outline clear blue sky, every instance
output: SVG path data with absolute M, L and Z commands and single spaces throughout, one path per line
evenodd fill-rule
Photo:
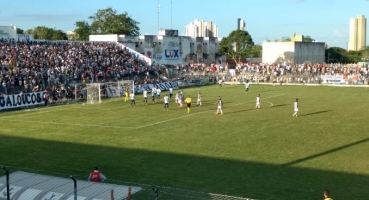
M 237 28 L 237 17 L 246 20 L 246 29 L 251 35 L 256 44 L 261 44 L 264 39 L 274 40 L 280 37 L 289 37 L 295 33 L 298 34 L 309 35 L 320 42 L 327 42 L 331 46 L 346 48 L 349 29 L 349 19 L 361 14 L 369 16 L 369 0 L 364 0 L 160 0 L 160 28 L 171 29 L 171 1 L 172 3 L 172 11 L 173 29 L 177 29 L 181 35 L 184 35 L 184 26 L 195 19 L 211 21 L 217 25 L 221 37 L 227 36 L 231 31 Z M 88 16 L 93 15 L 97 10 L 112 7 L 120 13 L 127 12 L 133 19 L 138 20 L 141 34 L 156 34 L 158 25 L 157 8 L 158 0 L 64 0 L 60 1 L 52 0 L 14 0 L 2 2 L 0 9 L 0 25 L 8 25 L 13 24 L 20 28 L 25 30 L 40 26 L 45 26 L 65 31 L 74 30 L 74 22 L 82 20 L 88 20 Z

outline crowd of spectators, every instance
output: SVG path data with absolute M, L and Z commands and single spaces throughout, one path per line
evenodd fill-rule
M 151 81 L 149 73 L 153 68 L 123 47 L 120 43 L 100 42 L 77 42 L 59 41 L 55 42 L 51 41 L 35 42 L 17 41 L 10 39 L 0 39 L 0 92 L 6 94 L 12 91 L 19 92 L 21 91 L 25 93 L 46 90 L 50 91 L 55 90 L 66 91 L 69 85 L 75 83 L 80 82 L 84 84 L 91 82 L 101 82 L 111 80 L 120 80 L 126 77 L 147 77 L 147 81 Z M 18 91 L 14 88 L 20 89 Z
M 320 83 L 323 75 L 333 75 L 337 76 L 341 75 L 347 84 L 368 84 L 369 74 L 369 69 L 368 65 L 358 64 L 343 64 L 339 63 L 323 64 L 311 64 L 307 63 L 303 64 L 276 64 L 254 63 L 246 63 L 236 66 L 235 70 L 229 70 L 232 72 L 224 79 L 228 79 L 229 81 L 238 80 L 247 80 L 263 82 L 282 82 L 305 83 Z

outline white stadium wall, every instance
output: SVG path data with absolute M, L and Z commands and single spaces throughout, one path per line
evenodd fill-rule
M 107 35 L 89 35 L 89 41 L 104 42 L 117 42 L 118 40 L 118 35 L 116 34 L 111 34 Z
M 290 62 L 294 62 L 294 53 L 295 49 L 294 42 L 264 42 L 262 45 L 262 62 L 265 63 Z
M 16 27 L 12 26 L 0 26 L 0 38 L 6 38 L 13 39 L 17 38 Z

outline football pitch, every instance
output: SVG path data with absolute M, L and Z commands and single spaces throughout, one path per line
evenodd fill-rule
M 91 105 L 78 103 L 1 112 L 0 119 L 0 165 L 45 171 L 63 174 L 73 174 L 86 178 L 95 165 L 110 179 L 189 190 L 267 200 L 322 199 L 322 191 L 329 188 L 333 199 L 367 199 L 369 195 L 369 161 L 368 88 L 349 88 L 314 86 L 286 86 L 250 85 L 250 91 L 246 93 L 243 85 L 234 86 L 226 85 L 221 88 L 216 85 L 199 87 L 183 89 L 185 97 L 191 95 L 193 103 L 189 115 L 185 107 L 181 108 L 171 98 L 169 111 L 163 111 L 163 100 L 154 104 L 148 98 L 148 105 L 143 105 L 141 95 L 136 96 L 136 107 L 131 107 L 130 103 L 122 98 L 106 99 L 100 104 Z M 214 115 L 218 95 L 224 100 L 224 115 Z M 299 99 L 299 117 L 292 117 L 295 98 Z M 199 90 L 203 96 L 202 106 L 196 106 L 196 97 Z M 261 109 L 255 109 L 255 99 L 259 93 L 261 97 Z

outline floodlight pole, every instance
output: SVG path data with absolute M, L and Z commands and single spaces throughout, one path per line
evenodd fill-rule
M 74 184 L 74 200 L 77 200 L 77 183 L 76 179 L 72 176 L 69 177 L 73 180 Z
M 9 171 L 4 165 L 3 170 L 7 171 L 6 172 L 6 185 L 7 189 L 6 187 L 7 193 L 6 191 L 7 196 L 7 200 L 10 200 L 10 193 L 9 178 Z

